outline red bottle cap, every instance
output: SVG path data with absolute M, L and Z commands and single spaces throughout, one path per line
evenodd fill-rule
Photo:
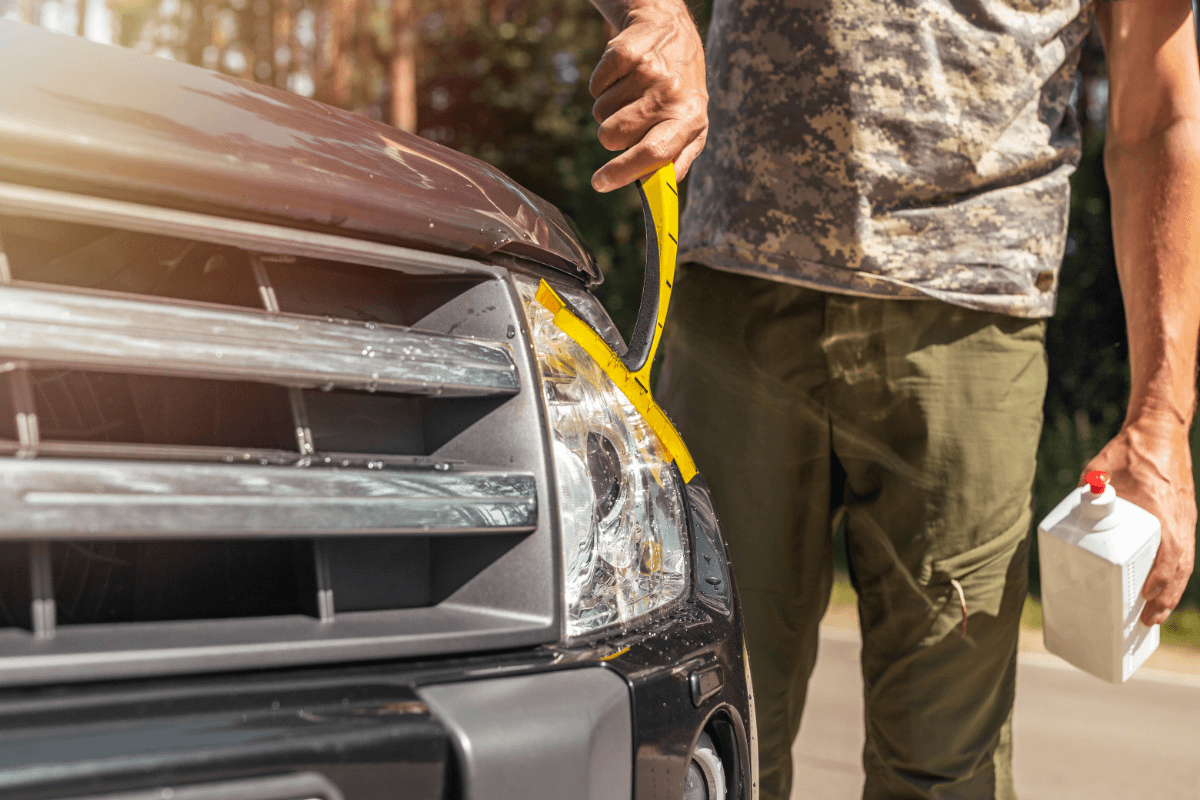
M 1112 478 L 1108 473 L 1103 471 L 1095 470 L 1087 473 L 1084 478 L 1092 494 L 1102 494 Z

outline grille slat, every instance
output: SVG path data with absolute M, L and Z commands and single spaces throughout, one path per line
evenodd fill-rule
M 28 286 L 0 285 L 0 356 L 37 365 L 137 371 L 146 373 L 224 379 L 250 379 L 296 387 L 322 387 L 446 396 L 513 395 L 520 386 L 511 354 L 502 346 L 371 323 L 337 322 L 292 315 L 237 310 L 165 301 L 127 299 L 89 292 L 49 291 Z
M 351 658 L 361 660 L 461 653 L 467 636 L 478 649 L 506 649 L 543 643 L 545 636 L 541 629 L 551 620 L 505 610 L 444 603 L 437 606 L 392 612 L 359 614 L 330 630 L 330 625 L 302 615 L 215 622 L 206 620 L 139 624 L 135 633 L 120 625 L 75 626 L 59 630 L 53 651 L 21 631 L 0 630 L 0 648 L 5 653 L 0 665 L 0 678 L 6 686 L 57 681 L 68 675 L 83 675 L 88 680 L 152 676 L 181 671 L 211 671 L 252 668 L 257 669 Z M 136 646 L 113 650 L 113 643 L 129 644 L 132 638 Z
M 157 538 L 188 538 L 258 536 L 414 534 L 509 533 L 533 531 L 537 522 L 535 477 L 528 473 L 302 469 L 276 467 L 38 459 L 23 461 L 0 461 L 0 538 L 111 538 L 142 534 Z
M 424 456 L 346 452 L 324 452 L 311 458 L 302 456 L 294 451 L 254 448 L 238 448 L 203 446 L 117 443 L 106 442 L 52 441 L 39 444 L 38 455 L 46 457 L 116 459 L 166 461 L 215 462 L 234 464 L 301 466 L 305 465 L 375 468 L 379 465 L 420 469 L 452 469 L 465 465 L 462 460 Z M 0 455 L 13 456 L 21 451 L 20 442 L 0 439 Z
M 52 441 L 39 443 L 38 456 L 54 457 L 181 461 L 295 465 L 302 458 L 294 451 L 254 448 L 238 448 L 199 446 L 76 441 Z M 0 440 L 0 455 L 14 455 L 21 449 L 18 442 Z M 362 466 L 369 460 L 377 460 L 374 456 L 355 456 L 355 465 Z

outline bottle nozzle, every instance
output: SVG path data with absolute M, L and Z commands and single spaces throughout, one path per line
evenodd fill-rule
M 1098 470 L 1094 470 L 1087 473 L 1083 478 L 1089 487 L 1092 494 L 1097 495 L 1103 494 L 1111 479 L 1110 473 Z
M 1081 499 L 1081 511 L 1085 518 L 1092 520 L 1094 525 L 1101 525 L 1100 520 L 1110 516 L 1116 510 L 1116 492 L 1110 485 L 1110 474 L 1102 471 L 1089 471 L 1084 477 L 1089 490 L 1082 492 Z

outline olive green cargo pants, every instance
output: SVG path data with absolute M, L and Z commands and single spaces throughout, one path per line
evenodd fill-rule
M 763 800 L 788 800 L 792 779 L 791 747 L 799 724 L 832 582 L 831 517 L 844 507 L 849 562 L 858 594 L 866 716 L 864 798 L 1012 798 L 1011 727 L 1019 618 L 1025 596 L 1033 478 L 1045 386 L 1044 323 L 964 309 L 937 301 L 870 298 L 831 294 L 690 265 L 677 282 L 658 397 L 680 429 L 713 492 L 739 584 L 757 707 Z M 967 607 L 965 637 L 959 587 Z M 806 720 L 819 731 L 822 719 Z

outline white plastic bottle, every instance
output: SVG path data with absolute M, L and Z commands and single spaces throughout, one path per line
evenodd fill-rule
M 1087 484 L 1070 493 L 1039 525 L 1038 537 L 1045 647 L 1080 669 L 1112 683 L 1124 683 L 1159 645 L 1159 625 L 1149 627 L 1138 621 L 1145 602 L 1140 593 L 1158 550 L 1161 532 L 1160 520 L 1135 504 L 1117 497 L 1106 472 L 1093 471 L 1084 476 Z

